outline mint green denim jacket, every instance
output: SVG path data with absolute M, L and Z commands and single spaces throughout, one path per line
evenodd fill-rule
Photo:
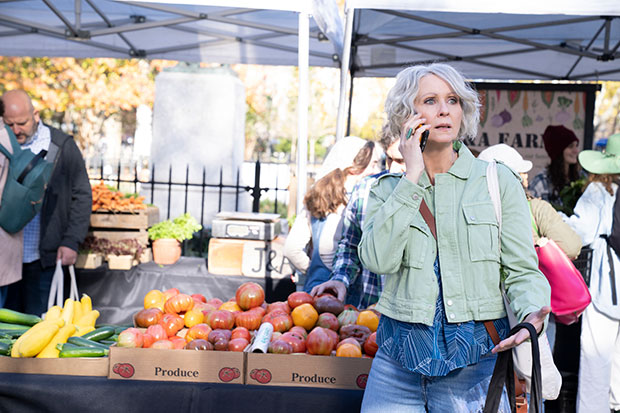
M 545 277 L 538 269 L 538 262 L 533 243 L 528 205 L 519 177 L 503 164 L 497 166 L 502 206 L 501 255 L 499 244 L 499 228 L 487 185 L 486 174 L 487 162 L 475 158 L 464 144 L 460 146 L 458 158 L 447 173 L 436 174 L 434 187 L 425 171 L 416 185 L 399 174 L 387 174 L 380 178 L 371 190 L 359 251 L 361 261 L 370 271 L 385 275 L 384 287 L 376 309 L 391 318 L 406 322 L 432 325 L 439 288 L 433 268 L 438 246 L 445 312 L 449 322 L 493 320 L 506 316 L 500 288 L 500 263 L 506 271 L 505 288 L 517 318 L 520 322 L 530 313 L 550 304 L 550 287 Z M 436 220 L 437 243 L 418 210 L 423 197 Z

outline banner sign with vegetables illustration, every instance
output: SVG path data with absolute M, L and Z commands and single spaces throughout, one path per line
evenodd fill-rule
M 549 164 L 549 159 L 545 150 L 542 138 L 543 132 L 548 125 L 562 125 L 574 131 L 578 138 L 582 149 L 590 149 L 592 145 L 593 123 L 593 114 L 596 85 L 533 84 L 513 83 L 509 84 L 487 83 L 477 83 L 476 87 L 480 97 L 480 123 L 478 133 L 475 139 L 468 139 L 464 142 L 472 149 L 480 151 L 494 144 L 504 143 L 515 148 L 524 158 L 532 161 L 534 165 L 530 173 L 532 177 Z

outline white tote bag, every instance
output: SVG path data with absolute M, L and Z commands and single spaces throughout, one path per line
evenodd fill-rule
M 64 275 L 60 259 L 56 261 L 56 266 L 51 285 L 50 292 L 48 299 L 48 309 L 55 305 L 62 307 L 64 306 Z M 76 280 L 74 266 L 70 264 L 69 269 L 70 279 L 71 285 L 69 298 L 78 302 L 79 296 Z
M 541 333 L 538 338 L 539 344 L 542 375 L 542 398 L 549 400 L 555 400 L 559 395 L 562 383 L 562 378 L 560 373 L 554 363 L 552 354 L 546 333 Z M 532 356 L 531 343 L 527 341 L 512 349 L 514 367 L 519 378 L 526 380 L 526 387 L 528 392 L 530 391 L 532 362 Z M 501 247 L 501 238 L 502 218 L 500 194 L 496 163 L 494 161 L 488 163 L 487 172 L 487 182 L 490 195 L 493 202 L 496 215 L 499 227 L 500 239 L 500 249 Z M 502 293 L 509 322 L 511 328 L 519 323 L 511 307 L 503 285 L 502 286 Z

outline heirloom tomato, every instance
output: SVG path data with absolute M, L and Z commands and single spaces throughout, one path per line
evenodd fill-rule
M 185 336 L 185 340 L 188 342 L 197 339 L 203 339 L 207 340 L 212 330 L 208 325 L 204 323 L 200 323 L 193 326 L 189 328 Z
M 206 322 L 212 329 L 225 329 L 229 330 L 233 328 L 235 321 L 235 317 L 233 313 L 229 311 L 223 310 L 215 310 L 208 314 Z
M 360 312 L 358 316 L 355 324 L 362 325 L 368 327 L 372 332 L 376 331 L 379 323 L 379 318 L 373 311 L 369 310 L 365 310 Z
M 294 325 L 303 327 L 307 330 L 311 330 L 315 325 L 318 319 L 318 314 L 315 308 L 309 303 L 305 303 L 295 307 L 292 311 L 291 315 L 293 320 Z
M 143 344 L 142 348 L 150 348 L 152 345 L 156 340 L 152 335 L 147 333 L 143 333 L 142 338 L 143 336 Z
M 355 345 L 351 343 L 345 343 L 339 347 L 336 351 L 336 356 L 341 357 L 353 357 L 360 358 L 362 357 L 362 353 L 360 347 Z
M 169 338 L 168 337 L 167 332 L 161 324 L 156 324 L 158 325 L 152 325 L 147 328 L 146 333 L 151 335 L 155 340 L 156 341 Z
M 303 304 L 308 303 L 312 304 L 314 302 L 314 298 L 308 293 L 301 291 L 291 293 L 288 297 L 287 302 L 290 308 L 293 309 Z
M 359 313 L 359 312 L 351 308 L 346 308 L 337 316 L 339 323 L 340 327 L 342 327 L 346 325 L 355 324 L 357 320 Z
M 151 347 L 151 348 L 158 349 L 174 349 L 174 345 L 171 341 L 167 339 L 162 339 L 164 340 L 159 340 L 153 343 Z
M 120 333 L 118 338 L 117 345 L 118 347 L 139 348 L 143 347 L 143 333 L 136 328 L 128 328 Z
M 190 341 L 186 344 L 185 349 L 192 350 L 198 350 L 207 351 L 212 350 L 214 349 L 213 344 L 203 339 L 195 339 Z
M 305 353 L 306 349 L 306 344 L 304 339 L 297 335 L 293 333 L 288 332 L 281 335 L 279 339 L 289 343 L 292 347 L 294 353 Z
M 245 338 L 246 340 L 251 341 L 251 335 L 248 329 L 244 327 L 237 327 L 232 330 L 231 335 L 231 340 L 237 338 Z
M 291 344 L 290 344 L 286 341 L 279 339 L 272 341 L 269 344 L 268 349 L 268 353 L 283 354 L 290 354 L 293 352 L 293 348 Z
M 376 342 L 376 332 L 373 332 L 366 340 L 363 345 L 364 353 L 368 355 L 369 356 L 374 357 L 378 349 L 378 345 Z
M 204 320 L 204 315 L 201 310 L 194 309 L 193 309 L 186 311 L 183 318 L 184 318 L 185 327 L 189 328 L 195 325 L 202 323 Z
M 340 326 L 337 317 L 333 313 L 327 312 L 323 312 L 325 313 L 320 314 L 317 321 L 316 325 L 322 327 L 330 329 L 337 332 Z
M 344 306 L 343 302 L 339 300 L 335 297 L 330 294 L 325 294 L 314 298 L 314 306 L 319 314 L 328 312 L 333 314 L 337 316 L 344 310 Z
M 330 336 L 327 332 L 325 328 L 321 327 L 315 327 L 308 335 L 308 337 L 306 341 L 306 345 L 308 353 L 314 355 L 330 355 L 332 350 L 333 345 L 332 340 Z
M 186 342 L 184 338 L 177 336 L 172 336 L 174 337 L 170 337 L 169 340 L 173 345 L 173 349 L 184 349 Z
M 308 333 L 305 328 L 298 326 L 292 326 L 288 332 L 295 334 L 296 334 L 302 338 L 304 341 L 307 337 Z
M 244 327 L 250 330 L 256 330 L 260 327 L 262 314 L 254 309 L 236 313 L 235 320 L 236 325 L 240 327 Z
M 244 338 L 234 338 L 236 339 L 231 339 L 228 343 L 228 351 L 243 352 L 249 343 L 249 341 Z
M 252 282 L 246 282 L 241 285 L 236 291 L 235 298 L 237 303 L 242 310 L 248 310 L 252 308 L 260 306 L 263 304 L 265 297 L 265 293 L 263 288 L 259 284 Z
M 171 314 L 181 314 L 192 309 L 194 305 L 194 300 L 189 295 L 185 294 L 177 294 L 166 301 L 164 305 L 164 312 Z
M 283 301 L 279 301 L 277 302 L 271 303 L 267 305 L 266 312 L 268 314 L 275 311 L 283 311 L 287 313 L 288 314 L 290 314 L 291 310 L 287 302 Z
M 274 310 L 263 317 L 262 321 L 263 323 L 267 322 L 273 325 L 274 329 L 274 332 L 285 332 L 291 329 L 293 321 L 290 315 L 282 310 Z
M 134 319 L 135 325 L 139 327 L 145 328 L 158 323 L 162 318 L 164 313 L 158 308 L 147 308 L 149 309 L 144 309 L 135 314 Z
M 195 301 L 199 301 L 203 303 L 206 303 L 207 300 L 206 299 L 202 294 L 191 294 L 191 296 Z
M 176 288 L 171 288 L 167 290 L 163 292 L 163 293 L 165 297 L 165 301 L 174 296 L 179 294 L 181 292 Z
M 179 316 L 175 314 L 165 314 L 162 318 L 159 323 L 163 327 L 166 332 L 167 336 L 170 337 L 174 336 L 180 330 L 184 327 L 184 320 Z
M 144 309 L 154 308 L 159 308 L 162 312 L 164 309 L 164 304 L 166 300 L 164 293 L 159 290 L 155 289 L 150 291 L 145 295 L 144 300 Z
M 224 303 L 217 309 L 222 310 L 223 310 L 235 313 L 236 312 L 241 312 L 242 310 L 236 302 L 232 301 L 228 301 Z

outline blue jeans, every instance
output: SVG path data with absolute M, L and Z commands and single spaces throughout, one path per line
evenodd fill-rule
M 387 356 L 380 347 L 375 356 L 365 390 L 361 411 L 371 413 L 429 412 L 433 413 L 456 412 L 482 412 L 484 405 L 489 384 L 497 357 L 493 355 L 484 356 L 477 364 L 452 371 L 447 376 L 431 377 L 412 372 L 404 368 L 396 361 Z M 499 412 L 510 412 L 507 396 L 505 390 L 500 405 Z
M 10 309 L 39 316 L 47 311 L 48 300 L 51 287 L 51 283 L 55 270 L 55 266 L 44 268 L 41 265 L 40 259 L 31 263 L 24 263 L 22 269 L 22 279 L 15 283 L 9 285 L 5 306 Z

